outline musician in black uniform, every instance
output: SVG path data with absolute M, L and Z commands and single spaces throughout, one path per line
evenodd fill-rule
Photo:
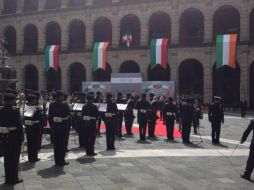
M 127 106 L 126 110 L 124 114 L 125 124 L 127 135 L 133 136 L 131 135 L 133 135 L 132 130 L 133 123 L 135 118 L 133 110 L 135 107 L 135 103 L 131 96 L 131 94 L 127 94 L 126 97 Z
M 97 91 L 99 92 L 96 92 L 96 96 L 94 100 L 94 103 L 101 104 L 99 103 L 103 103 L 102 95 L 101 92 Z M 100 131 L 101 121 L 101 116 L 102 118 L 101 112 L 98 118 L 97 127 L 97 135 L 100 135 Z
M 97 155 L 94 150 L 94 147 L 96 139 L 96 131 L 97 119 L 99 115 L 99 112 L 97 106 L 93 104 L 93 97 L 92 95 L 88 95 L 87 98 L 87 104 L 83 106 L 82 111 L 83 125 L 84 131 L 84 135 L 86 150 L 86 154 L 89 156 L 93 156 Z
M 190 139 L 191 125 L 192 127 L 194 112 L 193 99 L 189 98 L 185 99 L 183 99 L 181 110 L 182 128 L 182 139 L 184 144 L 191 144 Z
M 250 150 L 248 159 L 246 167 L 244 174 L 241 175 L 241 177 L 245 179 L 250 180 L 250 178 L 254 168 L 254 120 L 251 120 L 251 121 L 248 127 L 243 134 L 241 141 L 240 141 L 242 145 L 245 142 L 251 132 L 253 133 L 253 134 L 250 146 Z
M 62 91 L 57 91 L 55 97 L 56 95 L 56 101 L 50 104 L 49 108 L 49 112 L 48 116 L 49 120 L 52 124 L 53 128 L 54 148 L 54 155 L 55 163 L 57 166 L 61 166 L 68 165 L 69 163 L 65 161 L 65 156 L 68 144 L 68 138 L 70 125 L 69 114 L 70 116 L 70 111 L 68 105 L 63 103 L 65 95 Z
M 120 110 L 118 110 L 117 119 L 118 117 L 116 132 L 116 136 L 120 138 L 122 137 L 122 124 L 124 115 L 124 111 Z M 123 100 L 122 93 L 118 92 L 116 102 L 116 104 L 123 104 L 126 102 Z
M 79 144 L 80 148 L 85 148 L 85 131 L 83 123 L 82 115 L 82 111 L 76 111 L 76 115 L 75 119 L 76 129 L 79 135 Z M 82 104 L 86 104 L 86 94 L 84 93 L 79 93 L 78 99 L 77 99 L 76 103 Z
M 26 127 L 25 131 L 26 131 L 27 142 L 27 146 L 28 158 L 29 162 L 36 162 L 40 160 L 39 158 L 38 160 L 38 147 L 40 147 L 41 131 L 41 130 L 43 123 L 43 119 L 41 111 L 38 106 L 38 100 L 37 96 L 33 95 L 29 95 L 27 98 L 28 102 L 27 106 L 28 106 L 27 110 L 25 111 L 24 118 L 24 123 Z M 27 116 L 26 112 L 27 112 L 30 111 L 31 116 Z M 33 109 L 30 110 L 29 107 Z
M 21 145 L 24 140 L 23 127 L 21 121 L 20 111 L 13 107 L 16 105 L 16 96 L 12 94 L 5 94 L 4 99 L 5 103 L 3 108 L 1 109 L 0 110 L 0 143 L 1 143 L 3 147 L 4 157 L 5 179 L 5 183 L 8 184 L 13 185 L 21 182 L 24 180 L 19 179 L 18 176 L 18 169 L 19 161 L 21 150 Z
M 158 118 L 157 113 L 158 108 L 157 107 L 157 102 L 158 101 L 154 100 L 154 94 L 150 94 L 150 108 L 148 114 L 148 134 L 150 138 L 156 138 L 155 133 L 154 135 L 155 131 L 156 122 Z
M 116 104 L 112 102 L 112 94 L 108 93 L 106 96 L 107 108 L 106 113 L 103 114 L 103 119 L 106 126 L 106 134 L 107 150 L 115 150 L 114 141 L 115 143 L 115 132 L 117 125 L 117 113 L 118 111 L 117 106 Z
M 211 122 L 212 132 L 212 143 L 217 144 L 221 143 L 220 142 L 219 139 L 220 139 L 221 127 L 221 123 L 224 123 L 224 114 L 223 107 L 221 103 L 221 98 L 216 96 L 214 98 L 214 103 L 210 106 L 208 116 L 209 122 Z
M 148 111 L 150 108 L 150 104 L 146 99 L 146 94 L 142 94 L 141 96 L 141 100 L 137 102 L 136 108 L 138 111 L 138 116 L 137 114 L 138 118 L 139 127 L 140 139 L 141 141 L 145 141 L 146 139 L 146 131 L 148 120 Z
M 173 137 L 174 131 L 174 129 L 175 119 L 178 123 L 178 111 L 176 105 L 173 104 L 173 98 L 171 97 L 168 98 L 168 103 L 164 106 L 163 113 L 163 117 L 165 125 L 166 123 L 167 135 L 167 139 L 170 140 L 174 140 L 174 135 Z

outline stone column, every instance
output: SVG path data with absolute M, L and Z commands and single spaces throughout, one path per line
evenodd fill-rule
M 178 15 L 177 12 L 174 12 L 172 17 L 171 18 L 171 40 L 170 44 L 175 45 L 177 45 L 179 42 L 179 28 L 180 28 Z
M 212 101 L 212 78 L 213 60 L 210 58 L 213 56 L 215 56 L 212 49 L 207 48 L 207 49 L 205 53 L 205 58 L 203 62 L 203 64 L 204 72 L 203 70 L 204 76 L 204 80 L 203 87 L 204 91 L 203 93 L 204 99 L 204 103 L 209 103 L 209 105 Z
M 22 53 L 23 51 L 24 41 L 23 30 L 21 25 L 18 25 L 17 29 L 16 27 L 16 53 Z
M 64 51 L 68 49 L 68 22 L 67 24 L 65 19 L 63 22 L 62 20 L 60 24 L 59 22 L 59 24 L 61 28 L 61 50 Z
M 38 28 L 38 52 L 43 52 L 45 48 L 46 42 L 45 26 L 46 25 L 42 22 L 37 26 Z
M 240 40 L 243 41 L 248 41 L 249 39 L 249 11 L 247 7 L 246 10 L 247 11 L 241 12 L 240 19 Z
M 0 14 L 2 14 L 4 7 L 4 1 L 2 0 L 0 2 Z
M 23 12 L 24 4 L 24 0 L 17 0 L 17 13 L 22 13 Z
M 147 9 L 146 5 L 143 5 L 139 8 L 141 9 L 140 12 L 142 13 L 139 17 L 141 18 L 139 18 L 141 22 L 140 25 L 141 25 L 140 28 L 141 32 L 140 30 L 140 45 L 143 46 L 148 46 L 149 42 L 148 41 L 148 24 L 146 22 L 142 22 L 142 21 L 146 21 L 148 20 L 147 17 Z
M 39 0 L 38 3 L 38 10 L 41 11 L 45 9 L 46 0 Z
M 68 6 L 68 1 L 70 0 L 62 0 L 61 8 L 67 8 Z

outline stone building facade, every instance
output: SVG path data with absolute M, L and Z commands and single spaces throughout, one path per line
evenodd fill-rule
M 67 92 L 77 90 L 72 87 L 80 88 L 81 81 L 108 80 L 107 74 L 111 72 L 142 72 L 144 80 L 175 80 L 178 95 L 187 94 L 200 94 L 204 99 L 204 103 L 210 103 L 213 95 L 221 95 L 228 104 L 237 104 L 242 97 L 254 104 L 254 42 L 254 0 L 1 0 L 0 9 L 2 13 L 0 17 L 0 29 L 1 35 L 6 36 L 9 41 L 8 48 L 11 56 L 9 61 L 16 70 L 18 80 L 17 89 L 31 88 L 40 90 L 45 89 L 60 88 Z M 215 38 L 217 34 L 227 34 L 230 33 L 237 33 L 238 37 L 236 58 L 237 64 L 237 70 L 223 68 L 219 71 L 214 68 L 215 62 Z M 165 71 L 158 67 L 153 71 L 149 68 L 150 54 L 149 45 L 151 38 L 164 37 L 169 38 L 168 59 L 169 68 Z M 110 41 L 110 47 L 107 54 L 108 69 L 106 73 L 102 71 L 96 74 L 92 70 L 92 49 L 94 41 Z M 53 71 L 46 72 L 43 67 L 45 46 L 51 43 L 60 43 L 59 61 L 61 70 L 58 74 Z M 133 45 L 129 49 L 123 45 L 121 40 L 123 33 L 131 31 L 133 35 Z

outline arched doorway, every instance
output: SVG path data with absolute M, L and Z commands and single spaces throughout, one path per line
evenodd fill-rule
M 237 9 L 231 6 L 226 6 L 228 5 L 220 7 L 214 14 L 213 19 L 213 37 L 214 41 L 216 40 L 216 36 L 218 35 L 229 34 L 237 34 L 238 36 L 238 41 L 240 38 L 240 15 Z
M 171 75 L 170 70 L 170 66 L 168 65 L 167 69 L 165 69 L 159 65 L 158 64 L 153 68 L 152 69 L 150 65 L 149 64 L 148 71 L 148 80 L 151 81 L 170 81 Z
M 104 17 L 101 17 L 97 19 L 94 24 L 94 42 L 109 42 L 110 46 L 112 42 L 112 24 L 110 20 L 108 18 Z
M 30 24 L 25 27 L 24 36 L 24 47 L 23 52 L 26 53 L 33 53 L 37 52 L 38 46 L 38 31 L 35 25 Z
M 58 71 L 53 70 L 55 69 L 50 68 L 47 72 L 46 74 L 47 82 L 47 90 L 49 91 L 56 90 L 60 90 L 61 88 L 61 72 L 60 68 Z
M 37 68 L 33 65 L 30 64 L 30 65 L 25 66 L 24 71 L 24 88 L 27 89 L 34 90 L 38 90 L 38 72 Z
M 180 21 L 180 44 L 184 46 L 188 46 L 199 45 L 202 43 L 203 43 L 204 33 L 204 17 L 201 11 L 197 9 L 190 8 L 190 9 L 185 10 L 181 16 Z
M 13 54 L 17 53 L 16 52 L 16 31 L 14 27 L 10 26 L 9 26 L 5 28 L 4 32 L 4 36 L 7 42 L 7 44 L 5 44 L 5 47 L 8 52 L 8 53 Z
M 61 43 L 61 29 L 58 23 L 52 22 L 51 22 L 47 24 L 46 29 L 46 45 L 60 45 Z
M 4 0 L 3 8 L 3 12 L 1 13 L 5 14 L 9 14 L 14 13 L 17 11 L 17 0 Z
M 249 80 L 249 94 L 250 92 L 249 96 L 249 100 L 250 106 L 253 110 L 254 106 L 254 87 L 253 89 L 254 85 L 254 62 L 253 62 L 250 67 Z
M 201 63 L 198 60 L 194 59 L 189 59 L 184 61 L 180 64 L 180 65 L 178 69 L 179 85 L 179 95 L 185 95 L 198 96 L 203 98 L 204 90 L 203 83 L 204 85 L 204 76 L 203 67 Z
M 171 21 L 170 16 L 166 13 L 162 11 L 160 11 L 153 14 L 152 15 L 149 20 L 149 43 L 150 45 L 151 39 L 164 38 L 168 38 L 170 44 L 171 28 Z
M 99 69 L 93 72 L 93 75 L 94 81 L 110 81 L 111 79 L 111 75 L 112 71 L 111 67 L 107 62 L 106 64 L 106 70 L 104 71 L 103 69 Z
M 250 40 L 253 42 L 254 42 L 254 10 L 253 8 L 250 14 L 249 23 Z
M 61 0 L 46 0 L 45 9 L 56 9 L 61 7 Z
M 85 37 L 86 33 L 85 26 L 83 22 L 79 20 L 76 20 L 72 21 L 69 27 L 69 50 L 76 51 L 83 50 L 85 47 Z
M 72 63 L 69 68 L 69 82 L 70 86 L 69 89 L 70 93 L 72 93 L 76 91 L 82 91 L 82 82 L 86 81 L 86 71 L 84 66 L 80 63 L 76 62 L 77 63 Z
M 132 40 L 131 47 L 139 46 L 140 44 L 140 22 L 139 18 L 135 15 L 130 14 L 125 16 L 121 19 L 120 32 L 120 43 L 119 43 L 121 47 L 127 47 L 126 44 L 127 43 L 124 43 L 122 39 L 124 35 L 129 34 L 127 35 L 132 35 Z
M 24 0 L 24 12 L 26 12 L 33 11 L 38 9 L 38 0 Z
M 235 106 L 239 106 L 240 98 L 240 68 L 238 64 L 236 64 L 236 69 L 231 68 L 227 66 L 224 66 L 218 69 L 216 67 L 216 63 L 213 67 L 213 96 L 218 96 L 222 97 L 224 105 L 228 105 Z
M 140 73 L 140 69 L 138 63 L 134 61 L 130 60 L 123 62 L 120 67 L 119 72 L 122 73 Z

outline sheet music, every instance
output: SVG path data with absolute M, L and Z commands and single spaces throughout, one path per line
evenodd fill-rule
M 118 110 L 123 111 L 125 111 L 127 108 L 128 104 L 117 104 L 117 106 Z
M 73 107 L 73 111 L 82 111 L 82 109 L 85 104 L 77 103 L 75 103 Z
M 35 106 L 27 106 L 24 113 L 24 117 L 29 117 L 29 118 L 33 117 L 34 113 L 37 111 L 37 107 Z
M 106 112 L 107 110 L 107 104 L 105 103 L 100 103 L 98 106 L 99 113 L 100 112 Z

